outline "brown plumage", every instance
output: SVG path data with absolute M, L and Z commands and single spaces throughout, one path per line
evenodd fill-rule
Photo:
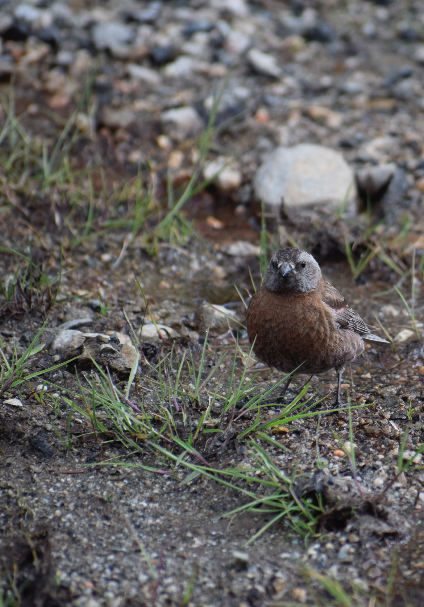
M 312 375 L 326 372 L 334 368 L 338 375 L 338 391 L 336 403 L 340 405 L 340 389 L 342 373 L 346 364 L 356 359 L 364 350 L 364 339 L 388 343 L 372 333 L 362 319 L 347 303 L 341 294 L 329 283 L 322 278 L 320 267 L 314 258 L 306 252 L 292 248 L 285 248 L 277 252 L 270 261 L 262 286 L 252 297 L 246 314 L 248 334 L 255 353 L 261 361 L 285 373 L 306 374 Z

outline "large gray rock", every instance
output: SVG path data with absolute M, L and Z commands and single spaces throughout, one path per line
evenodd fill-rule
M 287 207 L 302 207 L 322 202 L 330 203 L 334 206 L 340 206 L 348 193 L 349 201 L 353 201 L 355 197 L 355 189 L 353 172 L 347 164 L 341 154 L 329 148 L 313 144 L 302 144 L 292 147 L 279 147 L 269 156 L 258 170 L 254 179 L 254 187 L 257 198 L 272 206 L 279 206 L 283 198 Z

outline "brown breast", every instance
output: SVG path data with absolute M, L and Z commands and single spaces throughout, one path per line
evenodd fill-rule
M 327 371 L 334 367 L 338 367 L 355 358 L 362 350 L 362 340 L 357 338 L 349 331 L 340 331 L 335 324 L 330 310 L 322 301 L 320 288 L 313 293 L 291 292 L 283 295 L 270 291 L 263 285 L 252 298 L 246 314 L 248 334 L 255 353 L 261 361 L 287 374 L 300 366 L 299 373 L 315 374 Z

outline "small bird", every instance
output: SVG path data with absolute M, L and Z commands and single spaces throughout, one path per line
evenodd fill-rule
M 337 289 L 323 279 L 319 265 L 312 255 L 305 251 L 294 248 L 283 248 L 273 255 L 268 266 L 262 285 L 252 297 L 246 313 L 248 335 L 255 353 L 260 361 L 284 373 L 305 374 L 311 375 L 324 373 L 334 368 L 338 376 L 338 385 L 336 405 L 342 405 L 340 395 L 342 374 L 346 365 L 356 359 L 364 350 L 364 339 L 386 343 L 387 341 L 372 333 L 360 316 L 350 307 Z M 292 378 L 288 378 L 281 395 L 285 393 Z

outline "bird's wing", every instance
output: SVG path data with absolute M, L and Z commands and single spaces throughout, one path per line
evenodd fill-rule
M 332 311 L 334 320 L 340 328 L 351 330 L 358 334 L 364 339 L 365 339 L 387 343 L 390 343 L 383 339 L 376 335 L 372 334 L 369 328 L 359 315 L 349 306 L 341 294 L 328 282 L 324 282 L 324 286 L 322 300 Z
M 322 301 L 334 310 L 339 310 L 344 308 L 348 305 L 344 297 L 340 294 L 338 290 L 329 283 L 324 280 L 324 285 L 322 295 Z

